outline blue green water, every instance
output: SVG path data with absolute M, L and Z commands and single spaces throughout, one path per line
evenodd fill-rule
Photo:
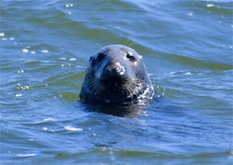
M 46 1 L 42 0 L 33 1 L 25 0 L 2 0 L 0 4 L 1 9 L 0 40 L 1 44 L 0 101 L 0 127 L 0 164 L 119 164 L 173 164 L 217 164 L 232 164 L 233 160 L 233 116 L 232 112 L 233 108 L 233 19 L 232 14 L 233 2 L 229 0 L 179 0 L 160 1 L 124 0 L 68 0 L 61 1 L 55 0 Z M 131 47 L 143 56 L 152 82 L 157 92 L 158 99 L 144 109 L 141 115 L 133 117 L 121 117 L 100 113 L 87 111 L 86 107 L 78 101 L 80 91 L 89 57 L 102 47 L 111 44 L 123 44 Z

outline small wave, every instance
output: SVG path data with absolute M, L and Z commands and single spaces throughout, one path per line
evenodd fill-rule
M 228 3 L 233 1 L 231 0 L 201 0 L 208 3 L 212 2 L 223 3 Z
M 64 129 L 70 131 L 82 131 L 84 130 L 80 128 L 76 128 L 71 126 L 65 126 Z
M 55 119 L 51 118 L 48 118 L 44 119 L 44 121 L 55 121 Z
M 220 63 L 209 61 L 210 62 L 206 61 L 200 60 L 189 57 L 186 57 L 181 55 L 173 54 L 169 54 L 167 53 L 163 55 L 168 56 L 167 59 L 168 59 L 173 62 L 179 63 L 179 64 L 191 66 L 195 68 L 211 69 L 218 70 L 232 70 L 233 68 L 233 66 L 230 64 L 221 63 L 219 62 Z
M 25 157 L 23 158 L 28 157 L 33 157 L 37 155 L 35 154 L 17 154 L 18 157 Z

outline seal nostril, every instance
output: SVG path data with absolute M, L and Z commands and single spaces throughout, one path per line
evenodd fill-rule
M 117 72 L 116 68 L 113 68 L 112 70 L 112 74 L 117 74 Z
M 117 71 L 116 68 L 106 68 L 105 73 L 110 76 L 112 76 L 117 75 Z

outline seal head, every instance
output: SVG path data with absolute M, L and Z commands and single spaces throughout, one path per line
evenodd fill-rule
M 94 56 L 90 57 L 89 64 L 87 68 L 86 73 L 85 79 L 82 86 L 80 97 L 82 102 L 96 104 L 117 104 L 119 105 L 124 104 L 139 103 L 139 102 L 143 103 L 153 98 L 154 94 L 154 90 L 150 80 L 147 73 L 146 67 L 141 56 L 134 50 L 128 47 L 121 45 L 111 45 L 103 48 L 97 52 Z

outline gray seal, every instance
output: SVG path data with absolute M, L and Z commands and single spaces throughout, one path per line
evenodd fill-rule
M 103 104 L 107 105 L 111 104 L 123 105 L 135 103 L 146 103 L 154 97 L 155 92 L 148 75 L 146 67 L 143 61 L 142 56 L 138 54 L 135 50 L 126 46 L 120 45 L 110 45 L 105 47 L 98 51 L 95 55 L 90 57 L 89 63 L 86 72 L 85 78 L 82 87 L 80 95 L 81 101 L 85 103 L 92 104 Z

